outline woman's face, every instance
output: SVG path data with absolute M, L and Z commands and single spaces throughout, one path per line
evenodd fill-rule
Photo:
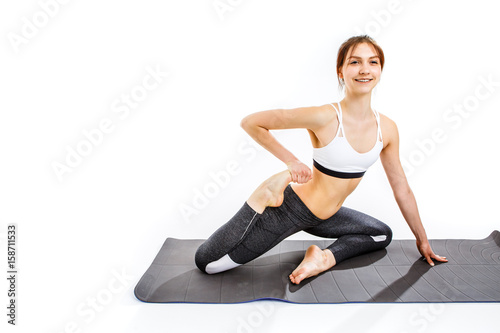
M 344 81 L 346 90 L 352 93 L 369 93 L 376 86 L 379 81 L 381 73 L 381 69 L 380 60 L 371 44 L 365 43 L 357 44 L 353 54 L 352 47 L 348 52 L 342 68 L 342 72 L 338 75 L 345 80 Z

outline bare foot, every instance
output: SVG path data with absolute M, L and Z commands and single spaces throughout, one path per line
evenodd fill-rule
M 315 276 L 324 271 L 334 266 L 336 262 L 334 256 L 330 250 L 321 250 L 317 245 L 311 245 L 307 250 L 305 256 L 303 260 L 300 264 L 289 276 L 292 283 L 299 284 L 303 280 L 309 277 Z
M 247 202 L 256 212 L 262 213 L 267 206 L 276 207 L 281 205 L 283 201 L 284 195 L 283 193 L 286 187 L 291 181 L 291 176 L 289 171 L 285 170 L 272 176 L 263 182 L 253 193 L 247 201 Z

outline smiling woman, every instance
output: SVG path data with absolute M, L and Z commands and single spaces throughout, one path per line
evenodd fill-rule
M 368 61 L 372 64 L 374 69 L 380 68 L 379 75 L 383 69 L 385 61 L 385 57 L 383 51 L 379 45 L 375 43 L 375 41 L 367 36 L 358 36 L 349 39 L 343 43 L 339 49 L 337 59 L 337 75 L 340 87 L 343 88 L 344 84 L 343 69 L 345 61 L 346 62 L 352 65 L 360 65 L 362 60 L 361 54 L 369 54 Z M 362 82 L 372 81 L 374 78 L 358 78 L 357 81 Z M 356 50 L 359 45 L 361 44 L 362 50 Z M 350 56 L 347 58 L 348 53 L 350 50 Z M 373 51 L 376 55 L 371 55 Z
M 392 231 L 386 224 L 370 216 L 343 206 L 345 200 L 359 184 L 366 170 L 380 157 L 397 202 L 409 226 L 417 240 L 417 248 L 430 265 L 434 265 L 433 259 L 446 262 L 446 258 L 434 254 L 430 246 L 418 212 L 416 201 L 406 179 L 399 157 L 399 138 L 396 125 L 392 120 L 371 108 L 371 92 L 380 79 L 385 60 L 382 49 L 368 36 L 355 36 L 341 44 L 337 58 L 337 74 L 340 86 L 345 89 L 345 98 L 339 102 L 312 107 L 304 107 L 287 110 L 280 109 L 257 112 L 244 118 L 240 124 L 254 140 L 287 165 L 287 169 L 269 178 L 260 185 L 234 216 L 197 249 L 195 259 L 197 266 L 203 271 L 210 274 L 221 272 L 244 264 L 265 253 L 287 237 L 301 230 L 316 236 L 337 239 L 324 250 L 313 244 L 307 250 L 303 261 L 289 276 L 292 283 L 298 284 L 305 279 L 329 269 L 341 261 L 360 254 L 385 248 L 392 240 Z M 305 128 L 309 133 L 314 150 L 312 170 L 298 159 L 275 139 L 269 130 Z

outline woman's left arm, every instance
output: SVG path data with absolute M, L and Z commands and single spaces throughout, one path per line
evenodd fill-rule
M 417 247 L 420 253 L 427 261 L 432 266 L 434 266 L 432 259 L 444 262 L 447 261 L 446 257 L 442 257 L 434 253 L 430 245 L 424 228 L 420 218 L 415 197 L 409 185 L 400 161 L 399 154 L 399 136 L 396 124 L 390 119 L 381 115 L 384 121 L 381 121 L 384 141 L 384 147 L 380 155 L 380 158 L 392 189 L 397 203 L 405 219 L 416 238 Z

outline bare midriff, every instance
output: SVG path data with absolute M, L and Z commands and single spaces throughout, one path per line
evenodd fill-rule
M 358 185 L 362 178 L 343 179 L 330 176 L 322 173 L 313 166 L 313 176 L 311 180 L 304 184 L 300 184 L 292 183 L 291 186 L 294 191 L 314 215 L 321 219 L 326 219 L 334 215 L 340 208 L 345 200 L 354 190 Z

